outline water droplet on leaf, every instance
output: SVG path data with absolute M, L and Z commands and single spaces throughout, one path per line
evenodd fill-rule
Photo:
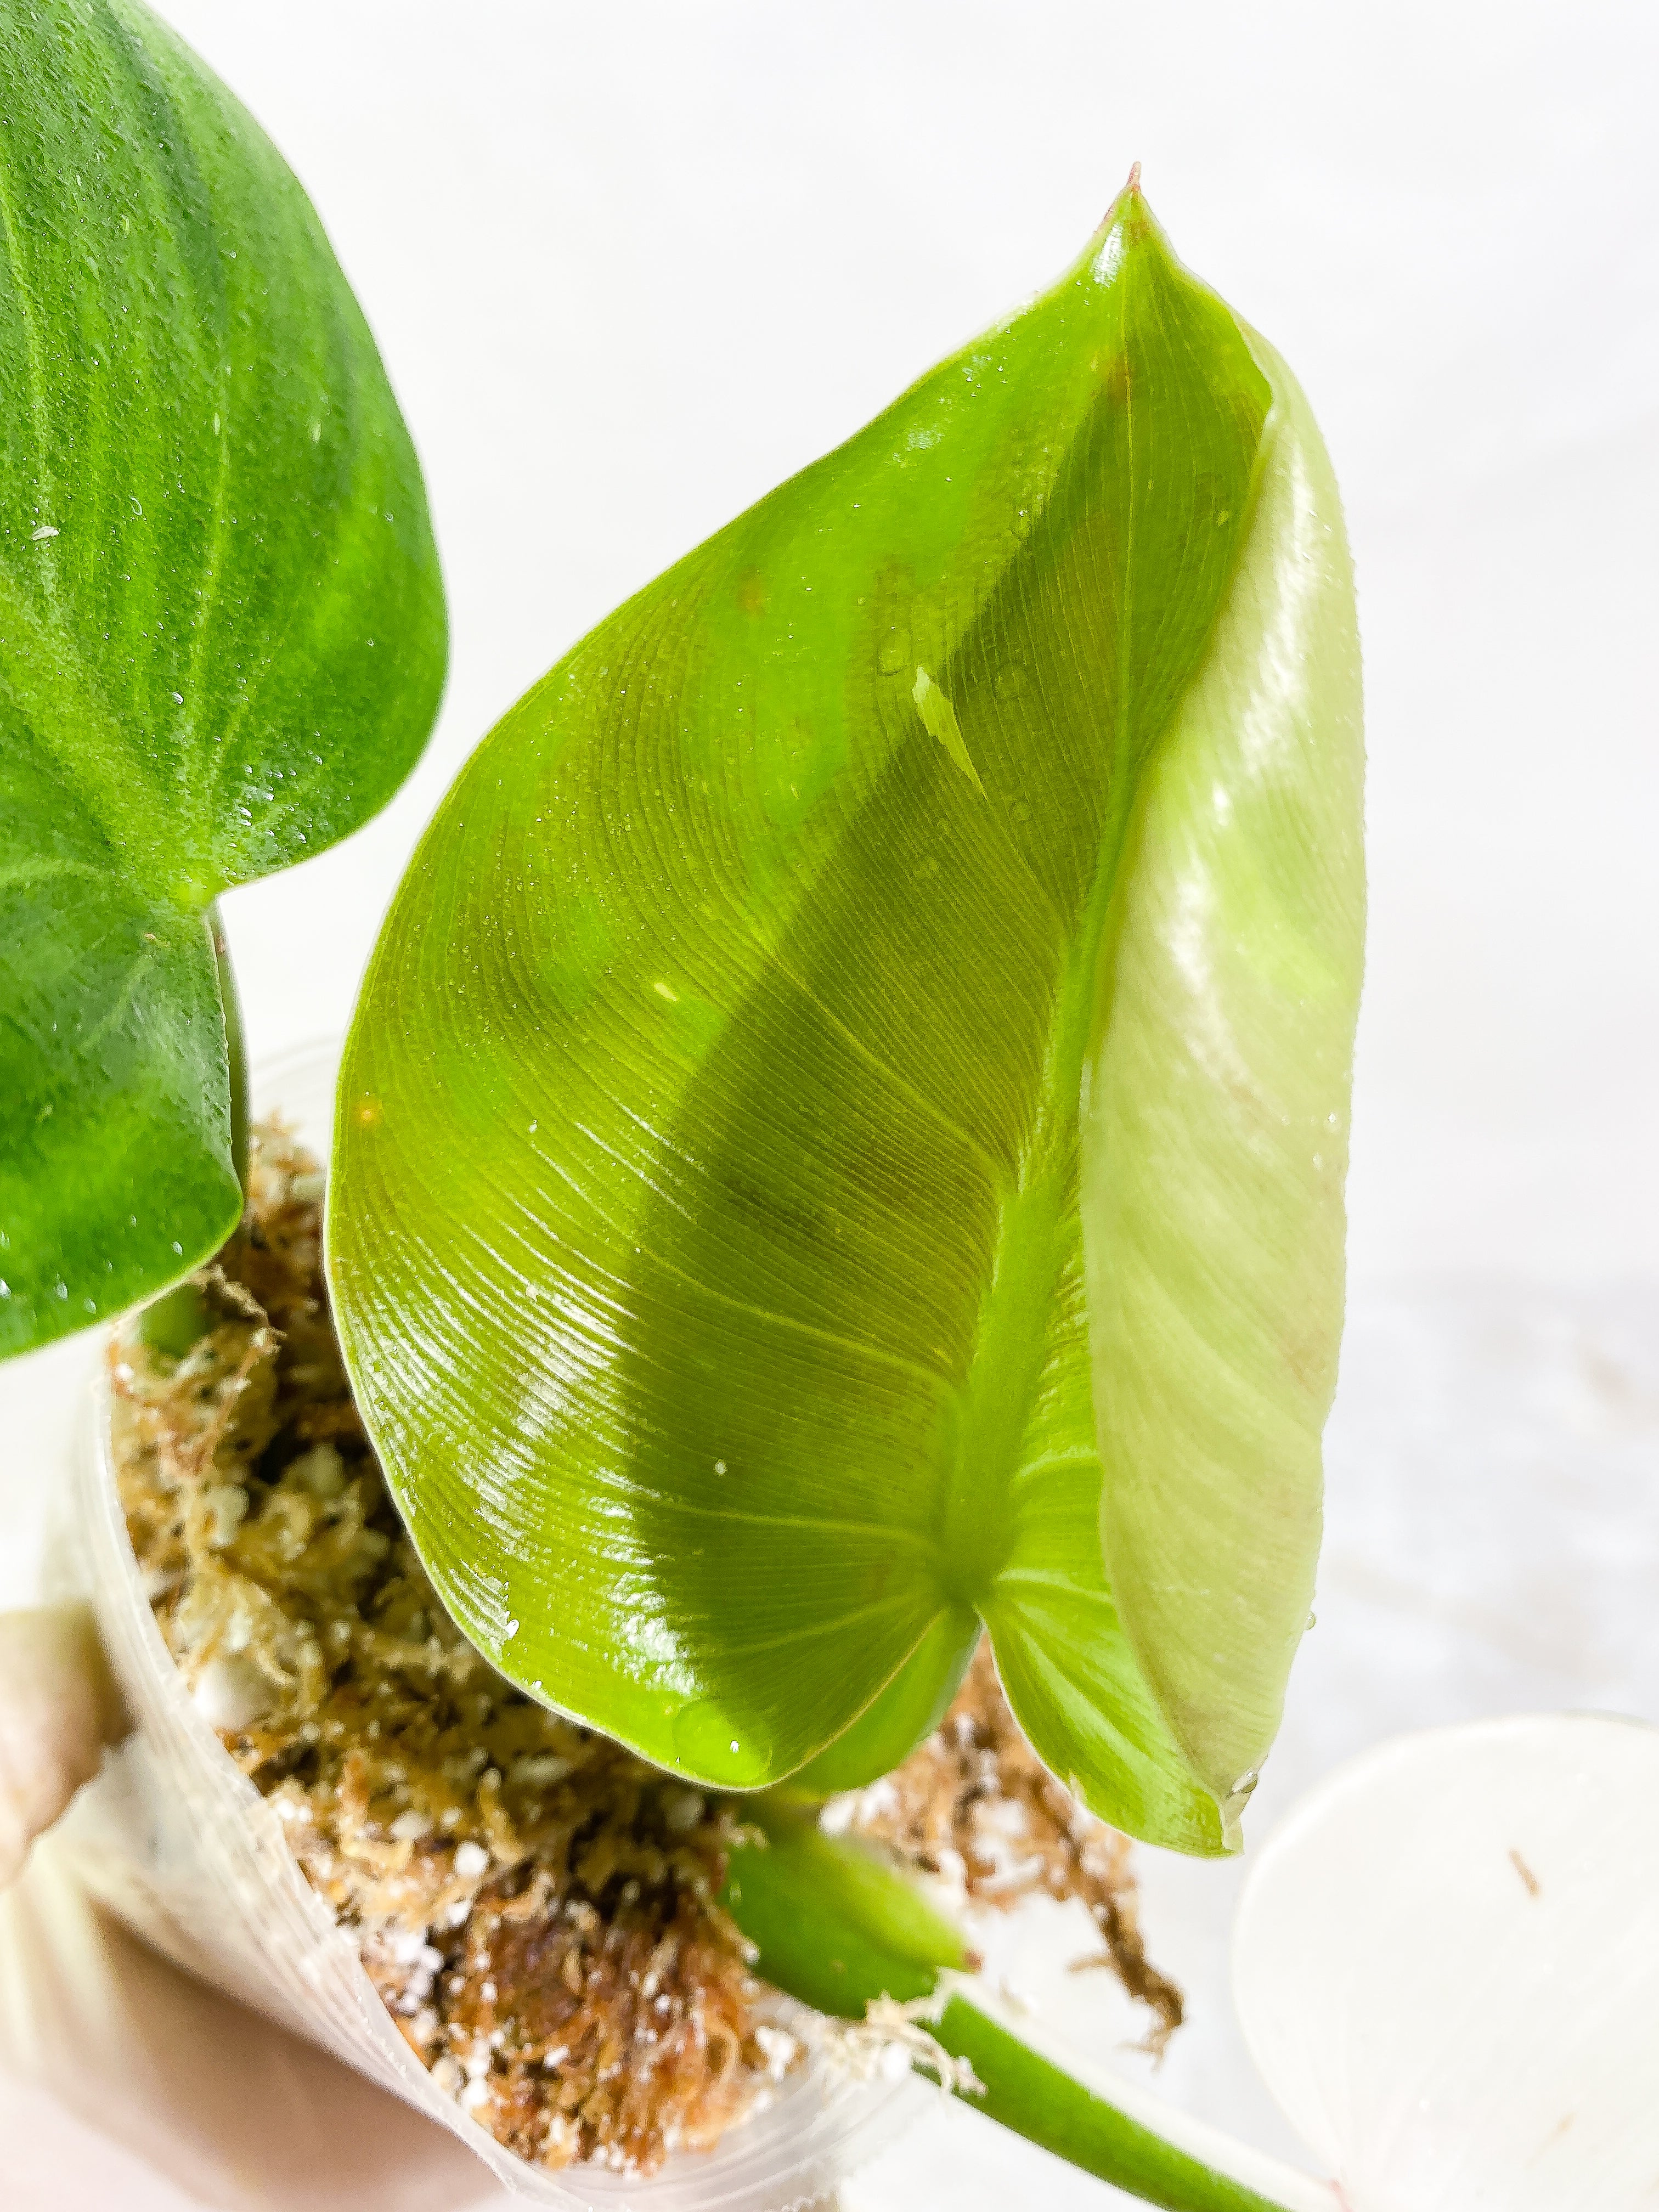
M 677 1760 L 698 1778 L 720 1786 L 746 1787 L 763 1782 L 768 1772 L 769 1747 L 756 1730 L 738 1722 L 720 1700 L 699 1698 L 683 1707 L 673 1723 L 673 1739 Z

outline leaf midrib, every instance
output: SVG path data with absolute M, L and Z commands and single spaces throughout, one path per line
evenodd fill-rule
M 0 682 L 30 732 L 52 754 L 59 780 L 98 825 L 123 876 L 142 896 L 167 900 L 187 911 L 202 912 L 223 885 L 208 878 L 193 878 L 179 866 L 174 842 L 158 833 L 155 823 L 162 811 L 161 794 L 61 624 L 45 622 L 32 609 L 8 567 L 0 567 Z M 143 787 L 143 803 L 135 805 L 135 783 Z
M 966 1421 L 988 1384 L 987 1359 L 1000 1371 L 1023 1373 L 1024 1384 L 1017 1407 L 1003 1409 L 1007 1451 L 993 1495 L 1006 1503 L 1042 1380 L 1046 1346 L 1062 1259 L 1056 1231 L 1066 1210 L 1076 1203 L 1078 1127 L 1083 1070 L 1098 992 L 1098 981 L 1139 785 L 1174 708 L 1141 748 L 1141 775 L 1134 776 L 1132 653 L 1134 561 L 1125 562 L 1117 606 L 1115 660 L 1119 678 L 1106 768 L 1106 812 L 1100 851 L 1079 929 L 1067 951 L 1048 1028 L 1042 1080 L 1013 1187 L 1002 1194 L 994 1255 L 959 1405 Z M 971 1604 L 983 1617 L 1012 1538 L 1005 1516 L 991 1528 L 983 1512 L 984 1476 L 974 1437 L 963 1427 L 953 1433 L 950 1464 L 940 1501 L 939 1547 L 948 1597 Z M 1043 1231 L 1042 1212 L 1050 1211 L 1047 1297 L 1023 1297 L 1016 1338 L 1024 1359 L 1011 1361 L 997 1293 L 1022 1235 Z M 1125 543 L 1133 550 L 1139 485 L 1133 465 L 1127 481 Z M 1124 397 L 1127 438 L 1133 455 L 1133 379 Z M 1132 263 L 1119 280 L 1128 288 Z

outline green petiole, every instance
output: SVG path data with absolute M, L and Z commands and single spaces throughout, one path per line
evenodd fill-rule
M 1167 2212 L 1287 2212 L 1285 2208 L 1182 2150 L 1049 2062 L 961 1996 L 951 1996 L 930 2033 L 950 2055 L 969 2061 L 986 2093 L 970 2101 L 986 2115 L 1073 2165 Z
M 1184 2151 L 1036 2052 L 962 1993 L 940 1991 L 940 1974 L 966 1970 L 972 1963 L 959 1934 L 898 1871 L 855 1842 L 827 1837 L 810 1814 L 769 1795 L 744 1806 L 745 1815 L 767 1839 L 734 1855 L 722 1901 L 758 1951 L 758 1973 L 800 2002 L 839 2018 L 861 2021 L 872 2003 L 885 1996 L 906 2003 L 943 1995 L 939 2010 L 925 2023 L 944 2053 L 969 2062 L 983 2090 L 969 2100 L 989 2118 L 1076 2166 L 1167 2212 L 1291 2212 L 1289 2208 Z
M 212 1324 L 211 1310 L 203 1292 L 193 1282 L 185 1281 L 166 1292 L 144 1309 L 138 1320 L 137 1331 L 142 1341 L 151 1350 L 167 1358 L 184 1358 L 207 1332 Z
M 213 948 L 224 1022 L 229 1080 L 229 1115 L 232 1165 L 238 1182 L 246 1194 L 249 1161 L 250 1118 L 246 1059 L 240 999 L 217 901 L 207 910 L 205 923 Z M 212 1325 L 212 1311 L 200 1289 L 188 1280 L 167 1291 L 144 1309 L 138 1320 L 138 1335 L 151 1350 L 173 1358 L 185 1358 Z

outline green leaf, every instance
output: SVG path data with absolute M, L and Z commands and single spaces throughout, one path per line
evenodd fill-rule
M 238 1218 L 226 1030 L 209 908 L 218 892 L 316 853 L 360 824 L 391 796 L 425 741 L 441 685 L 445 648 L 441 589 L 417 465 L 371 338 L 306 196 L 256 125 L 162 24 L 128 0 L 44 0 L 7 9 L 0 53 L 0 1354 L 23 1350 L 125 1306 L 208 1257 Z
M 890 1765 L 935 1717 L 985 1623 L 1015 1712 L 1046 1763 L 1121 1827 L 1195 1852 L 1229 1846 L 1240 1776 L 1265 1752 L 1313 1571 L 1322 1421 L 1340 1315 L 1341 1172 L 1359 952 L 1358 734 L 1351 593 L 1336 500 L 1316 434 L 1282 365 L 1177 264 L 1133 188 L 1059 286 L 925 378 L 868 428 L 745 514 L 604 623 L 506 717 L 465 770 L 417 853 L 377 948 L 347 1049 L 330 1228 L 332 1279 L 354 1381 L 402 1508 L 447 1603 L 491 1658 L 536 1693 L 703 1783 L 848 1783 Z
M 1321 1435 L 1334 1389 L 1340 1328 L 1350 1067 L 1364 936 L 1363 776 L 1358 650 L 1337 488 L 1305 400 L 1272 349 L 1254 340 L 1276 394 L 1259 466 L 1253 523 L 1202 672 L 1180 707 L 1146 781 L 1085 1074 L 1081 1178 L 1095 1399 L 1103 1461 L 1103 1528 L 1109 1579 L 1147 1679 L 1198 1774 L 1220 1794 L 1247 1795 L 1278 1728 L 1285 1680 L 1309 1616 L 1320 1529 Z

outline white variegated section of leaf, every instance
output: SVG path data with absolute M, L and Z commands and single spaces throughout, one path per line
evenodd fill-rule
M 1659 1730 L 1610 1717 L 1565 1715 L 1508 1718 L 1411 1735 L 1369 1753 L 1332 1775 L 1271 1835 L 1248 1880 L 1236 1923 L 1233 1981 L 1240 2021 L 1256 2064 L 1301 2136 L 1336 2177 L 1352 2212 L 1632 2212 L 1659 2203 Z

